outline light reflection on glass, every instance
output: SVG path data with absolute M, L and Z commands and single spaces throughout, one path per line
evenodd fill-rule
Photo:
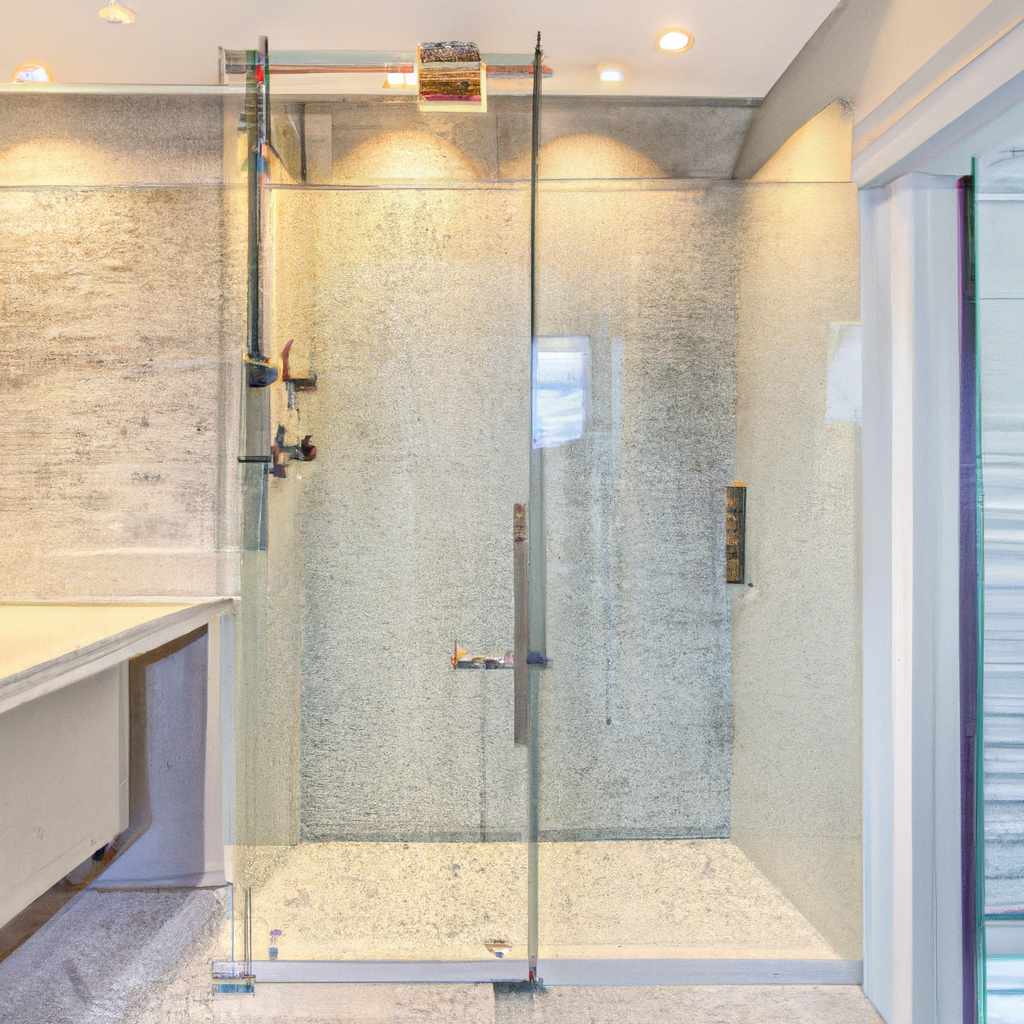
M 590 352 L 590 338 L 582 336 L 540 337 L 535 340 L 533 376 L 533 448 L 555 447 L 582 437 L 586 415 L 586 381 Z

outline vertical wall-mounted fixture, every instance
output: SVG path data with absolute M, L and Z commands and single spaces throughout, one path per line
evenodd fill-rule
M 528 740 L 528 692 L 529 604 L 529 564 L 525 505 L 516 503 L 513 512 L 514 625 L 513 667 L 514 671 L 514 745 L 525 746 Z
M 263 308 L 260 260 L 262 251 L 263 225 L 262 193 L 266 175 L 266 146 L 269 140 L 269 62 L 267 37 L 260 37 L 258 49 L 247 67 L 246 120 L 248 131 L 248 173 L 249 213 L 248 234 L 247 355 L 251 361 L 265 362 L 262 348 L 262 314 Z
M 529 645 L 533 650 L 527 658 L 538 663 L 528 669 L 528 761 L 527 930 L 528 980 L 535 985 L 538 981 L 539 933 L 539 778 L 540 766 L 539 735 L 539 666 L 546 663 L 546 533 L 544 524 L 543 449 L 533 448 L 532 399 L 536 384 L 531 357 L 531 408 L 529 481 L 530 495 L 528 528 L 529 616 Z M 530 342 L 532 351 L 538 332 L 537 301 L 537 261 L 536 256 L 541 100 L 544 69 L 541 35 L 538 31 L 533 65 L 530 220 Z
M 242 403 L 241 448 L 239 463 L 258 465 L 258 470 L 247 470 L 244 477 L 245 509 L 242 534 L 243 550 L 264 552 L 267 548 L 267 514 L 268 474 L 273 458 L 270 448 L 270 403 L 266 388 L 279 378 L 279 368 L 270 362 L 263 350 L 263 285 L 262 262 L 264 247 L 264 190 L 268 182 L 268 157 L 270 117 L 269 90 L 269 54 L 267 37 L 260 37 L 257 49 L 226 54 L 226 68 L 246 73 L 245 109 L 241 124 L 246 132 L 247 206 L 247 316 L 244 364 L 246 396 Z
M 959 628 L 960 685 L 961 823 L 963 1024 L 976 1024 L 979 1018 L 979 983 L 984 978 L 978 967 L 983 955 L 984 879 L 978 856 L 979 812 L 984 803 L 979 797 L 979 781 L 982 776 L 978 734 L 981 634 L 981 601 L 978 464 L 979 390 L 978 386 L 974 233 L 974 179 L 970 175 L 958 181 L 958 201 L 960 256 L 960 323 L 959 584 L 960 623 Z
M 739 481 L 735 481 L 726 488 L 726 583 L 743 583 L 745 579 L 745 535 L 746 485 Z

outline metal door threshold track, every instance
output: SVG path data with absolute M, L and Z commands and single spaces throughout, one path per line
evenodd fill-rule
M 544 986 L 713 985 L 861 985 L 863 978 L 862 960 L 791 959 L 539 959 L 538 964 L 539 983 Z M 465 961 L 266 961 L 251 961 L 251 976 L 256 983 L 484 983 L 528 981 L 528 962 L 524 960 Z M 214 976 L 225 980 L 247 965 L 226 961 L 213 963 Z

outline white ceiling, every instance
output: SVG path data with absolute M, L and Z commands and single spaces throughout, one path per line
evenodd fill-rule
M 124 0 L 138 15 L 134 26 L 109 25 L 97 16 L 106 0 L 0 0 L 0 81 L 6 81 L 15 66 L 28 59 L 48 64 L 56 81 L 64 83 L 214 84 L 217 80 L 217 47 L 251 48 L 262 33 L 268 36 L 273 49 L 414 49 L 419 41 L 442 39 L 474 40 L 483 52 L 523 52 L 531 50 L 537 30 L 542 30 L 546 60 L 556 74 L 546 82 L 545 92 L 569 94 L 617 93 L 626 95 L 763 96 L 832 9 L 836 0 L 519 0 L 515 2 L 451 0 L 444 4 L 405 0 Z M 677 56 L 654 52 L 657 31 L 672 25 L 692 30 L 697 40 L 691 51 Z M 596 66 L 603 61 L 625 62 L 628 79 L 619 85 L 604 85 L 597 80 Z M 380 87 L 365 76 L 346 76 L 358 79 L 367 92 Z

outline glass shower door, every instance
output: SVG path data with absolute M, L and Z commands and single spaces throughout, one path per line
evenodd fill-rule
M 393 123 L 366 124 L 347 108 L 335 116 L 334 164 L 328 182 L 276 182 L 267 187 L 264 268 L 264 351 L 282 374 L 268 392 L 266 551 L 248 555 L 263 568 L 251 575 L 255 591 L 242 597 L 265 609 L 263 657 L 246 682 L 246 736 L 235 884 L 251 891 L 255 960 L 300 961 L 345 962 L 361 977 L 359 962 L 405 962 L 394 977 L 408 980 L 409 962 L 478 962 L 465 980 L 527 976 L 527 752 L 513 737 L 513 508 L 528 496 L 529 378 L 529 187 L 463 175 L 441 126 L 404 108 L 390 110 Z M 276 149 L 284 154 L 288 143 L 282 114 Z M 432 967 L 423 980 L 454 980 Z
M 281 371 L 252 420 L 265 451 L 263 530 L 251 528 L 243 611 L 256 653 L 242 685 L 236 883 L 252 892 L 254 955 L 279 962 L 321 961 L 353 967 L 321 980 L 365 980 L 368 962 L 407 965 L 375 980 L 411 980 L 410 962 L 471 964 L 461 980 L 525 979 L 537 958 L 541 979 L 563 984 L 591 964 L 727 960 L 843 964 L 860 958 L 859 615 L 857 565 L 858 410 L 843 368 L 857 364 L 856 190 L 850 185 L 757 185 L 669 180 L 643 155 L 598 135 L 564 135 L 542 156 L 535 238 L 531 238 L 530 103 L 510 96 L 486 115 L 421 116 L 410 103 L 291 103 L 277 115 L 275 150 L 282 166 L 265 191 L 264 353 Z M 528 506 L 529 706 L 518 701 L 508 656 L 524 647 L 514 599 L 513 507 Z M 748 497 L 745 567 L 726 576 L 726 489 Z M 320 179 L 305 175 L 319 131 Z
M 979 428 L 981 656 L 978 743 L 981 749 L 977 785 L 978 853 L 978 919 L 983 932 L 980 943 L 981 1019 L 993 1024 L 1019 1020 L 1024 1012 L 1024 836 L 1021 812 L 1024 805 L 1024 579 L 1021 569 L 1024 534 L 1024 356 L 1020 338 L 1021 315 L 1024 310 L 1024 254 L 1020 242 L 1024 216 L 1024 161 L 1019 141 L 974 160 L 974 244 Z

